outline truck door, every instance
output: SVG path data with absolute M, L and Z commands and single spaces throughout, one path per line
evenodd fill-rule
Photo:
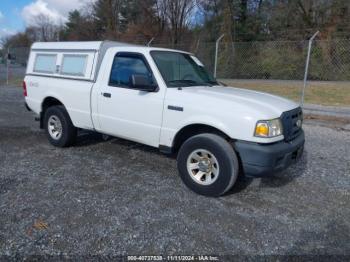
M 98 95 L 98 114 L 100 131 L 111 135 L 158 147 L 162 120 L 162 115 L 164 96 L 164 90 L 159 90 L 155 92 L 147 92 L 133 87 L 131 80 L 131 75 L 143 75 L 150 78 L 157 84 L 152 72 L 152 70 L 144 55 L 139 53 L 129 52 L 118 52 L 110 62 L 106 63 L 105 71 L 103 79 L 100 85 L 100 89 Z

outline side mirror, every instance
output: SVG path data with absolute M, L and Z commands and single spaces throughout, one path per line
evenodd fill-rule
M 130 76 L 130 82 L 133 88 L 148 92 L 153 92 L 157 91 L 157 87 L 158 88 L 153 82 L 151 79 L 151 78 L 141 74 L 134 74 Z

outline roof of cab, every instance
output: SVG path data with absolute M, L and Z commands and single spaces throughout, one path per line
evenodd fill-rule
M 103 45 L 106 45 L 110 47 L 115 46 L 115 47 L 128 46 L 136 46 L 131 44 L 121 42 L 107 41 L 68 41 L 66 42 L 37 42 L 33 43 L 32 47 L 32 50 L 100 50 Z

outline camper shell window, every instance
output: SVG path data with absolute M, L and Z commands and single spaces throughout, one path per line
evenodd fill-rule
M 52 74 L 55 72 L 56 66 L 57 55 L 53 54 L 37 54 L 36 57 L 34 65 L 34 72 L 44 73 L 48 74 Z
M 61 74 L 67 75 L 78 76 L 85 76 L 86 69 L 87 63 L 88 55 L 80 55 L 68 54 L 64 54 L 63 56 L 61 70 Z

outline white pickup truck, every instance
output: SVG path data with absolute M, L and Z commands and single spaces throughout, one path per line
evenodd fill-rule
M 31 50 L 23 86 L 27 108 L 39 115 L 40 127 L 45 129 L 50 143 L 61 148 L 74 144 L 78 129 L 92 130 L 108 135 L 122 138 L 159 148 L 161 152 L 177 155 L 178 170 L 183 181 L 189 188 L 198 193 L 209 196 L 218 196 L 224 194 L 234 185 L 239 173 L 254 176 L 268 175 L 286 168 L 302 154 L 304 143 L 304 133 L 302 129 L 302 111 L 298 104 L 286 99 L 269 94 L 242 89 L 222 86 L 208 73 L 202 63 L 192 54 L 175 50 L 131 45 L 123 43 L 106 41 L 102 42 L 65 42 L 33 43 Z

